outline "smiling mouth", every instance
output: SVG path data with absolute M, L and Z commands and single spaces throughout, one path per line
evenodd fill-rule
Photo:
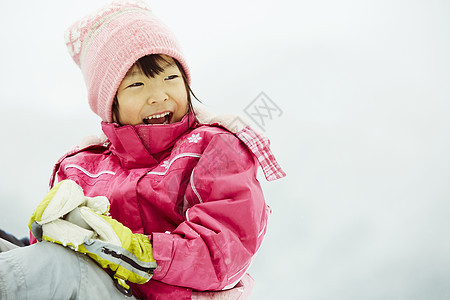
M 150 124 L 154 125 L 157 124 L 170 124 L 170 122 L 172 118 L 173 113 L 171 112 L 163 112 L 165 113 L 151 115 L 143 119 L 143 122 L 146 124 Z

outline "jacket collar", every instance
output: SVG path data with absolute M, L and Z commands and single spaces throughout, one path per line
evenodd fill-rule
M 108 138 L 111 143 L 111 151 L 118 156 L 122 164 L 127 168 L 150 167 L 157 165 L 166 152 L 171 149 L 178 138 L 192 127 L 196 121 L 194 113 L 189 113 L 184 116 L 180 122 L 166 125 L 127 125 L 121 126 L 116 123 L 110 123 L 102 122 L 102 130 Z

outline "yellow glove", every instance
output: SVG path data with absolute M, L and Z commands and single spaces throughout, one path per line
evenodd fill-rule
M 133 234 L 131 230 L 119 222 L 105 215 L 109 208 L 105 210 L 105 206 L 101 203 L 103 199 L 89 198 L 83 202 L 79 200 L 71 200 L 61 201 L 60 198 L 79 198 L 79 193 L 74 193 L 75 188 L 66 188 L 67 183 L 54 187 L 44 199 L 32 215 L 29 225 L 36 238 L 34 231 L 38 234 L 41 225 L 40 236 L 43 240 L 68 246 L 76 251 L 86 254 L 96 261 L 101 267 L 112 270 L 116 287 L 126 295 L 131 295 L 131 288 L 125 281 L 141 284 L 150 280 L 156 267 L 156 262 L 153 258 L 152 251 L 152 246 L 147 235 Z M 79 203 L 83 203 L 67 213 L 62 213 L 73 207 L 73 204 L 69 205 L 67 203 Z M 57 203 L 65 203 L 64 205 L 52 203 L 55 198 Z M 52 209 L 56 207 L 65 207 L 65 209 Z M 55 219 L 58 215 L 62 215 L 62 217 Z M 70 185 L 76 184 L 70 181 Z
M 61 227 L 70 227 L 71 223 L 63 222 L 65 218 L 69 221 L 71 220 L 66 217 L 74 214 L 69 213 L 74 211 L 80 206 L 86 206 L 90 208 L 94 211 L 101 214 L 108 214 L 110 203 L 106 197 L 100 196 L 92 198 L 90 197 L 85 197 L 82 188 L 72 180 L 64 180 L 55 185 L 36 208 L 31 216 L 29 220 L 28 227 L 39 242 L 46 238 L 43 237 L 44 232 L 52 234 L 53 233 L 43 229 L 50 227 L 54 228 L 56 227 L 48 224 L 59 223 Z M 80 238 L 82 238 L 89 232 L 82 232 Z M 82 239 L 78 244 L 82 243 L 85 239 Z M 86 225 L 84 229 L 89 229 Z M 64 228 L 55 228 L 62 230 Z
M 108 216 L 97 214 L 87 207 L 82 207 L 78 210 L 83 221 L 90 226 L 95 233 L 94 239 L 87 237 L 77 250 L 78 252 L 85 253 L 97 262 L 102 268 L 108 268 L 114 272 L 113 276 L 116 281 L 116 285 L 120 290 L 126 294 L 132 293 L 125 281 L 141 284 L 148 282 L 151 278 L 156 267 L 156 262 L 153 258 L 152 251 L 152 246 L 149 239 L 146 235 L 138 234 L 133 234 L 131 230 L 119 222 Z M 52 242 L 59 242 L 55 240 Z

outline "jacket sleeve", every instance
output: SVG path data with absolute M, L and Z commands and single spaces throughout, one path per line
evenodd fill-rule
M 153 255 L 157 261 L 158 267 L 153 278 L 168 284 L 187 287 L 198 290 L 220 290 L 232 287 L 244 276 L 260 246 L 266 230 L 269 208 L 265 203 L 262 191 L 256 176 L 258 164 L 245 145 L 233 135 L 228 133 L 214 135 L 191 174 L 189 183 L 185 193 L 185 200 L 192 205 L 185 213 L 183 221 L 172 233 L 152 233 Z

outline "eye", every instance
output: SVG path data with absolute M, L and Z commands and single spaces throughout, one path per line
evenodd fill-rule
M 129 87 L 136 87 L 141 86 L 144 84 L 141 82 L 138 82 L 134 83 L 128 86 Z
M 164 78 L 166 80 L 171 80 L 176 78 L 180 76 L 177 75 L 170 75 Z

